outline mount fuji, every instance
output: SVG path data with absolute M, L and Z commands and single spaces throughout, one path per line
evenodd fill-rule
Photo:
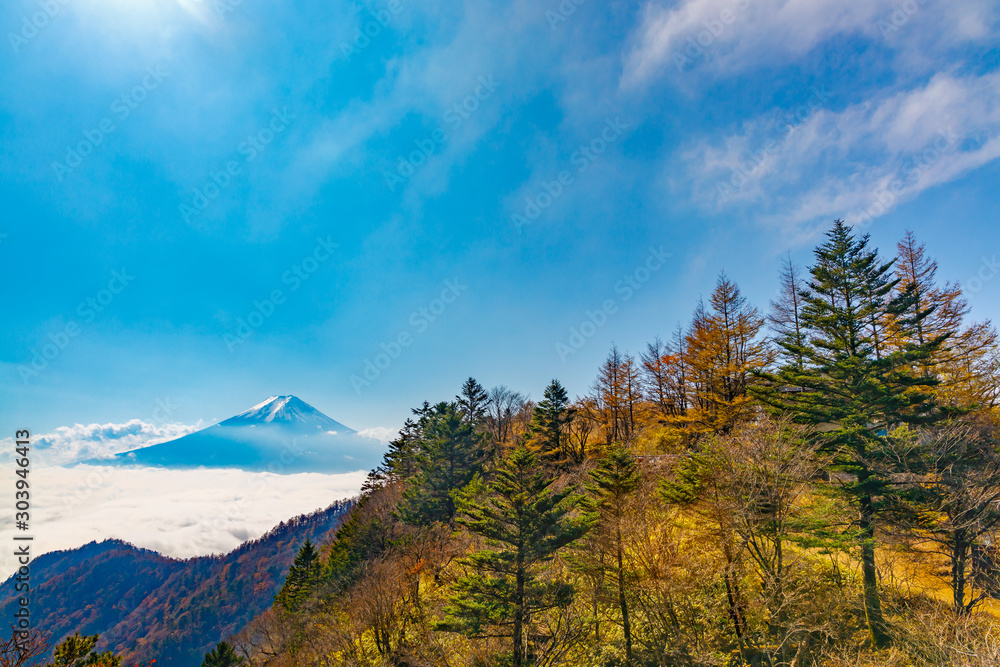
M 212 426 L 171 441 L 117 454 L 114 460 L 119 463 L 170 468 L 237 468 L 249 471 L 291 474 L 304 472 L 341 473 L 370 469 L 379 463 L 383 449 L 376 441 L 359 436 L 356 431 L 334 420 L 297 397 L 288 395 L 272 397 L 237 415 Z

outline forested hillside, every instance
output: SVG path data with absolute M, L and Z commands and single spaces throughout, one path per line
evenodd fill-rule
M 729 665 L 951 665 L 971 667 L 1000 664 L 1000 641 L 993 597 L 997 590 L 995 532 L 1000 515 L 1000 466 L 996 413 L 1000 375 L 996 334 L 990 322 L 974 322 L 958 285 L 937 281 L 935 262 L 911 233 L 888 255 L 870 246 L 868 239 L 837 221 L 805 268 L 784 264 L 775 302 L 757 307 L 723 273 L 708 301 L 695 303 L 691 320 L 636 354 L 613 347 L 588 393 L 574 398 L 554 379 L 537 403 L 502 385 L 488 390 L 470 378 L 454 399 L 417 407 L 368 481 L 362 498 L 332 542 L 302 547 L 274 606 L 229 640 L 247 664 L 352 666 L 484 665 Z
M 283 522 L 259 539 L 248 541 L 227 555 L 175 560 L 115 539 L 89 544 L 76 549 L 45 554 L 32 563 L 32 624 L 48 633 L 50 647 L 71 634 L 100 635 L 99 651 L 112 650 L 129 664 L 156 661 L 156 665 L 196 666 L 219 638 L 234 633 L 269 606 L 300 546 L 307 540 L 319 541 L 339 524 L 351 503 L 338 501 L 327 509 Z M 13 577 L 0 586 L 0 613 L 12 619 L 16 602 Z

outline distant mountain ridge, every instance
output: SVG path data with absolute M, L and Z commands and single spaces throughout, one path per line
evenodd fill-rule
M 51 632 L 52 645 L 71 633 L 101 634 L 101 651 L 108 647 L 126 656 L 126 664 L 145 664 L 155 658 L 157 666 L 198 667 L 205 653 L 217 642 L 235 632 L 270 606 L 297 551 L 307 538 L 321 544 L 330 532 L 337 528 L 354 503 L 344 500 L 318 512 L 284 521 L 259 539 L 248 541 L 227 555 L 178 560 L 117 540 L 90 543 L 76 549 L 47 553 L 32 561 L 32 619 L 34 626 Z M 17 602 L 13 576 L 0 586 L 0 614 L 11 619 Z
M 174 440 L 118 454 L 113 459 L 116 463 L 176 468 L 214 467 L 286 474 L 308 472 L 333 474 L 372 469 L 380 460 L 383 449 L 380 443 L 360 436 L 356 431 L 333 419 L 296 396 L 273 396 L 247 410 L 217 424 Z

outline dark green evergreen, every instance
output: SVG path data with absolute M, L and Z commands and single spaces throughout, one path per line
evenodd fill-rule
M 219 643 L 216 647 L 206 654 L 201 667 L 237 667 L 245 664 L 245 660 L 236 653 L 232 645 L 224 641 Z
M 445 610 L 447 620 L 438 628 L 476 636 L 502 636 L 511 638 L 511 662 L 514 667 L 528 665 L 533 645 L 539 640 L 530 630 L 530 617 L 546 610 L 571 604 L 573 592 L 569 584 L 559 580 L 541 581 L 538 576 L 541 564 L 553 559 L 559 550 L 583 536 L 590 528 L 593 521 L 588 515 L 573 515 L 579 500 L 570 489 L 556 491 L 551 488 L 555 480 L 541 469 L 534 454 L 521 446 L 503 460 L 485 490 L 480 483 L 462 496 L 462 512 L 459 521 L 472 532 L 484 538 L 488 548 L 474 553 L 463 561 L 472 570 L 457 582 L 454 595 Z
M 386 484 L 407 480 L 415 474 L 420 441 L 423 433 L 423 426 L 434 410 L 426 400 L 422 406 L 411 410 L 416 419 L 408 418 L 396 438 L 389 442 L 387 450 L 380 465 L 370 472 L 362 490 L 366 493 Z
M 802 345 L 789 338 L 779 341 L 792 358 L 803 359 L 804 365 L 792 364 L 767 377 L 770 385 L 756 392 L 770 406 L 792 413 L 798 421 L 818 426 L 823 447 L 832 458 L 832 469 L 847 476 L 841 488 L 858 506 L 865 608 L 872 644 L 880 648 L 889 644 L 889 634 L 882 615 L 875 561 L 876 525 L 881 513 L 891 506 L 893 490 L 890 480 L 892 461 L 885 454 L 887 433 L 900 424 L 924 423 L 939 417 L 926 390 L 936 382 L 933 377 L 918 375 L 914 371 L 942 341 L 938 339 L 921 345 L 890 346 L 884 334 L 885 323 L 906 313 L 913 295 L 907 292 L 896 298 L 891 297 L 897 281 L 891 279 L 892 261 L 881 261 L 876 250 L 869 249 L 869 236 L 857 237 L 844 222 L 837 220 L 824 243 L 815 250 L 815 264 L 810 268 L 811 280 L 802 297 L 801 324 L 807 340 Z M 902 327 L 912 327 L 927 314 L 927 310 L 901 321 Z
M 319 559 L 319 553 L 311 542 L 306 540 L 296 556 L 283 585 L 275 597 L 275 604 L 289 612 L 296 610 L 315 588 L 321 579 L 322 569 L 322 564 Z
M 460 395 L 455 397 L 459 409 L 467 421 L 471 422 L 477 425 L 481 424 L 485 419 L 487 413 L 488 395 L 484 387 L 473 378 L 471 377 L 464 382 Z
M 59 643 L 55 649 L 53 662 L 46 667 L 88 667 L 100 665 L 100 667 L 120 667 L 122 663 L 122 658 L 115 656 L 110 650 L 99 654 L 94 650 L 100 635 L 82 636 L 76 632 Z
M 535 408 L 529 429 L 531 436 L 530 440 L 533 450 L 537 452 L 541 461 L 558 469 L 563 468 L 570 463 L 579 463 L 575 456 L 569 441 L 569 426 L 576 411 L 569 407 L 570 402 L 566 389 L 554 378 L 545 390 L 543 400 L 539 402 Z
M 421 421 L 421 438 L 414 444 L 416 471 L 408 481 L 404 492 L 400 515 L 407 524 L 425 525 L 435 522 L 451 523 L 456 515 L 455 494 L 471 481 L 482 469 L 487 459 L 486 436 L 477 429 L 476 425 L 466 420 L 456 403 L 439 403 Z
M 393 514 L 394 507 L 376 502 L 377 494 L 369 492 L 358 501 L 345 523 L 338 529 L 323 567 L 323 580 L 332 592 L 338 592 L 343 590 L 354 582 L 366 563 L 384 554 L 392 547 L 396 536 L 393 527 L 397 521 Z

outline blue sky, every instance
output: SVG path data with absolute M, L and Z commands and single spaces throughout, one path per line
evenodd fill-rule
M 0 198 L 0 259 L 6 311 L 0 341 L 0 424 L 44 433 L 71 424 L 211 423 L 277 394 L 295 394 L 353 428 L 398 427 L 412 405 L 452 396 L 468 375 L 538 395 L 553 376 L 583 394 L 612 342 L 635 352 L 656 335 L 667 336 L 724 269 L 758 306 L 766 307 L 783 253 L 805 264 L 819 233 L 837 216 L 862 224 L 887 251 L 911 227 L 940 262 L 942 278 L 965 284 L 977 318 L 996 318 L 1000 280 L 990 282 L 999 245 L 1000 11 L 990 1 L 768 0 L 425 2 L 410 1 L 265 3 L 258 0 L 14 0 L 0 8 Z M 589 314 L 604 324 L 572 355 L 556 351 Z M 384 366 L 360 386 L 368 362 Z

